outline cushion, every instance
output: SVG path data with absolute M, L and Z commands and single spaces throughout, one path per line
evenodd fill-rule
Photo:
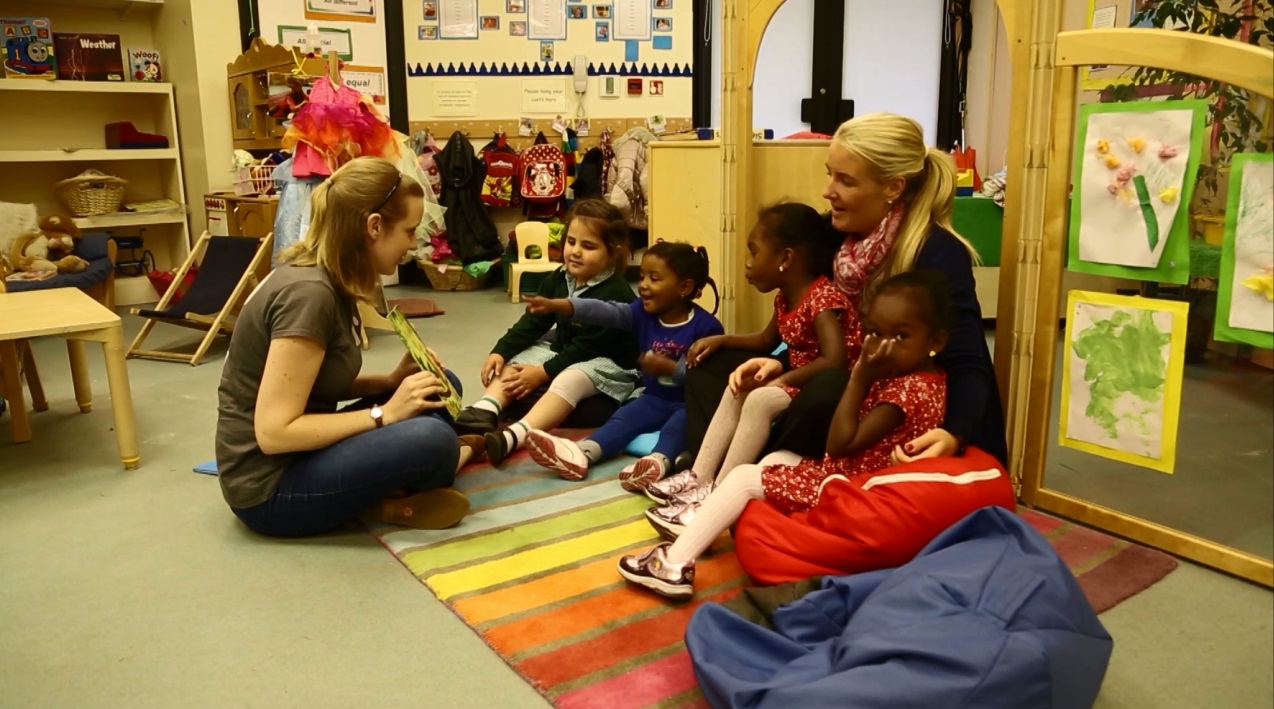
M 90 287 L 105 280 L 114 268 L 114 264 L 107 258 L 103 257 L 95 260 L 91 260 L 87 269 L 82 272 L 74 274 L 64 273 L 43 281 L 23 281 L 9 282 L 5 284 L 7 289 L 14 292 L 41 290 L 66 287 L 85 288 Z
M 763 500 L 751 502 L 738 522 L 734 536 L 737 555 L 744 570 L 760 584 L 775 584 L 828 575 L 846 575 L 901 566 L 911 560 L 930 541 L 960 519 L 981 508 L 991 506 L 1015 510 L 1015 497 L 1008 474 L 993 456 L 972 447 L 962 457 L 929 459 L 892 467 L 870 475 L 831 479 L 825 483 L 818 505 L 807 512 L 788 515 Z
M 77 244 L 74 253 L 89 262 L 99 259 L 108 258 L 108 246 L 110 238 L 110 234 L 106 232 L 87 232 L 82 235 Z

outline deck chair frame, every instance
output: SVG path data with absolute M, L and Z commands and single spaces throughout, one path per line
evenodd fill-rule
M 258 282 L 256 275 L 263 261 L 272 252 L 273 232 L 265 237 L 258 237 L 258 248 L 249 266 L 241 276 L 231 294 L 215 316 L 186 313 L 184 319 L 146 316 L 146 321 L 128 349 L 127 358 L 142 358 L 185 362 L 197 367 L 218 334 L 232 334 L 235 321 L 234 317 L 243 299 Z M 205 335 L 194 353 L 190 354 L 160 350 L 148 350 L 140 349 L 143 342 L 158 322 L 204 331 Z M 212 237 L 206 230 L 199 239 L 155 308 L 158 312 L 167 309 L 191 268 L 205 253 Z M 132 308 L 131 313 L 139 316 L 140 308 Z

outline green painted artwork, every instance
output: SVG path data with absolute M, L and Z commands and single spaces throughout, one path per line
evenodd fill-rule
M 1116 310 L 1109 318 L 1098 320 L 1079 333 L 1072 345 L 1074 352 L 1084 363 L 1083 380 L 1088 384 L 1089 400 L 1084 413 L 1113 439 L 1119 437 L 1118 424 L 1123 423 L 1134 427 L 1145 435 L 1149 434 L 1151 427 L 1146 420 L 1162 402 L 1167 366 L 1163 353 L 1172 338 L 1156 324 L 1153 312 Z

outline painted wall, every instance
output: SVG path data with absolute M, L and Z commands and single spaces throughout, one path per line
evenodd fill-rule
M 846 0 L 845 23 L 843 97 L 854 100 L 856 114 L 887 111 L 909 115 L 922 123 L 928 142 L 936 140 L 938 87 L 943 0 Z M 811 96 L 811 50 L 814 0 L 786 0 L 773 17 L 761 42 L 754 84 L 754 127 L 773 129 L 777 138 L 809 128 L 800 121 L 800 100 Z M 712 124 L 720 126 L 720 93 L 721 41 L 715 42 Z M 713 37 L 721 39 L 720 4 L 714 2 Z

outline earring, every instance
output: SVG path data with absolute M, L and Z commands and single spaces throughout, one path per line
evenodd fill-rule
M 778 270 L 781 273 L 785 271 L 785 267 L 784 265 L 780 265 Z
M 931 357 L 935 357 L 937 353 L 935 350 L 931 350 L 929 353 L 930 358 Z

